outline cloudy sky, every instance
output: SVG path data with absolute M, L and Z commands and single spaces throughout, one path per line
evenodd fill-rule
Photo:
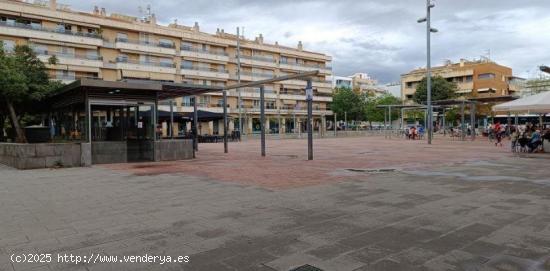
M 265 41 L 294 46 L 301 40 L 307 50 L 320 51 L 333 56 L 333 71 L 335 75 L 348 75 L 358 72 L 367 72 L 383 83 L 398 81 L 399 75 L 417 67 L 425 66 L 425 25 L 416 23 L 417 18 L 425 16 L 425 0 L 209 0 L 136 0 L 132 1 L 108 0 L 83 1 L 79 0 L 58 0 L 70 5 L 75 9 L 90 10 L 96 5 L 106 8 L 108 13 L 112 12 L 139 15 L 138 6 L 146 7 L 149 3 L 160 24 L 167 24 L 178 18 L 178 23 L 190 26 L 197 20 L 203 31 L 214 33 L 217 28 L 224 28 L 226 32 L 235 32 L 237 26 L 245 26 L 245 37 L 252 39 L 262 32 Z M 440 64 L 447 59 L 457 61 L 461 58 L 473 59 L 489 55 L 494 61 L 512 67 L 516 75 L 524 77 L 538 76 L 537 66 L 544 64 L 550 65 L 550 0 L 436 0 L 436 6 L 433 10 L 432 25 L 441 32 L 434 35 L 432 41 L 432 63 Z

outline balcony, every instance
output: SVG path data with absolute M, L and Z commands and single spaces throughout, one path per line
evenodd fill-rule
M 103 65 L 102 57 L 95 55 L 70 54 L 58 52 L 44 51 L 37 51 L 38 58 L 43 62 L 48 63 L 50 57 L 55 56 L 58 60 L 57 64 L 66 65 L 85 66 L 90 67 L 101 68 Z
M 316 88 L 328 88 L 332 89 L 332 82 L 330 81 L 324 80 L 320 80 L 312 79 L 312 86 Z M 305 88 L 306 84 L 307 84 L 306 80 L 300 79 L 292 79 L 294 80 L 290 80 L 282 81 L 283 84 L 291 85 L 295 85 L 300 86 Z
M 204 50 L 187 46 L 182 46 L 180 53 L 181 56 L 186 57 L 198 58 L 211 60 L 224 62 L 228 62 L 229 58 L 225 52 L 220 52 Z
M 300 71 L 309 71 L 318 70 L 321 72 L 319 73 L 328 74 L 332 74 L 332 68 L 329 66 L 325 66 L 318 64 L 302 64 L 294 63 L 282 62 L 278 64 L 281 69 L 293 70 Z
M 150 72 L 163 73 L 176 74 L 176 69 L 175 64 L 171 63 L 161 63 L 155 62 L 139 61 L 135 61 L 122 58 L 116 58 L 116 69 L 131 70 Z
M 34 25 L 18 23 L 0 22 L 0 35 L 7 36 L 14 36 L 26 38 L 33 38 L 67 42 L 68 43 L 73 43 L 97 46 L 102 46 L 103 40 L 101 36 L 95 33 L 73 32 L 62 29 L 51 29 L 38 25 Z
M 275 68 L 278 66 L 276 61 L 272 58 L 260 56 L 250 56 L 240 55 L 240 63 L 246 65 L 261 66 L 265 66 Z M 234 62 L 237 62 L 237 59 L 235 57 Z
M 242 72 L 240 74 L 240 79 L 246 81 L 254 81 L 273 78 L 276 76 L 274 74 L 264 73 L 243 72 Z M 230 79 L 237 80 L 238 77 L 237 74 L 232 74 Z
M 194 76 L 205 77 L 221 79 L 229 79 L 229 74 L 227 70 L 218 70 L 209 68 L 193 67 L 183 66 L 182 64 L 181 69 L 181 74 L 183 75 Z
M 132 50 L 134 51 L 147 52 L 161 54 L 171 55 L 175 55 L 176 51 L 174 45 L 172 44 L 157 43 L 146 41 L 129 40 L 124 38 L 115 38 L 115 48 L 118 49 Z
M 77 80 L 84 79 L 102 80 L 102 78 L 90 76 L 70 75 L 65 75 L 61 76 L 55 76 L 54 78 L 50 78 L 50 80 L 59 81 L 60 81 L 65 84 L 68 84 L 73 82 Z

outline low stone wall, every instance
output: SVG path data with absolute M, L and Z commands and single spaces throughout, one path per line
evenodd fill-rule
M 87 165 L 86 161 L 82 162 L 82 152 L 80 143 L 49 143 L 29 144 L 7 143 L 0 143 L 0 163 L 19 169 L 29 169 L 46 168 L 59 166 L 68 167 L 78 167 Z
M 193 141 L 189 139 L 185 139 L 181 140 L 179 139 L 177 140 L 161 140 L 155 142 L 155 161 L 171 161 L 191 159 L 193 158 Z
M 127 141 L 98 141 L 91 143 L 91 150 L 92 164 L 101 164 L 122 163 L 126 163 L 128 159 L 127 158 Z

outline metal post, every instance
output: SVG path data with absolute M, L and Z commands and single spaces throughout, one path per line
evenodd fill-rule
M 264 87 L 262 84 L 260 87 L 260 115 L 261 143 L 261 156 L 265 156 L 265 110 L 264 91 Z
M 337 113 L 334 113 L 334 125 L 333 123 L 334 127 L 334 135 L 336 138 L 337 134 Z
M 509 137 L 511 137 L 511 122 L 512 124 L 511 117 L 511 112 L 508 112 L 507 117 L 507 126 L 506 130 L 508 138 Z
M 431 0 L 426 0 L 426 7 L 427 11 L 426 22 L 427 27 L 426 29 L 427 35 L 426 33 L 427 39 L 427 108 L 428 106 L 427 113 L 428 117 L 427 118 L 427 122 L 428 122 L 427 126 L 428 140 L 428 144 L 432 144 L 432 120 L 433 112 L 432 114 L 431 87 L 431 39 L 430 41 L 431 35 L 431 10 L 432 6 L 431 4 Z
M 463 100 L 461 107 L 461 131 L 462 131 L 461 135 L 463 142 L 465 139 L 465 114 L 464 109 L 465 111 L 465 104 Z
M 389 137 L 391 140 L 393 130 L 392 121 L 392 117 L 391 106 L 392 105 L 388 106 L 388 112 L 389 116 L 388 119 L 390 131 L 389 132 Z
M 475 102 L 472 102 L 470 108 L 470 115 L 471 121 L 470 119 L 471 125 L 471 140 L 474 141 L 476 137 L 476 133 L 475 124 L 476 120 L 475 116 L 476 112 L 476 106 Z
M 515 113 L 515 118 L 514 123 L 515 121 L 516 131 L 518 128 L 519 122 L 519 118 L 517 113 Z
M 240 73 L 241 68 L 240 57 L 240 29 L 241 28 L 237 27 L 237 74 L 237 80 L 239 85 L 241 82 L 240 77 L 241 71 Z M 242 120 L 242 106 L 241 89 L 237 87 L 238 97 L 238 101 L 239 121 L 239 132 L 241 135 L 244 134 Z
M 193 96 L 193 107 L 194 111 L 193 120 L 193 134 L 194 150 L 197 151 L 198 151 L 198 132 L 199 134 L 198 127 L 198 119 L 197 100 L 197 96 Z
M 387 113 L 385 106 L 384 108 L 384 138 L 387 138 L 388 137 L 388 133 L 387 130 L 388 130 L 387 126 L 388 126 L 387 122 L 388 116 L 388 111 Z
M 173 100 L 170 100 L 170 116 L 169 133 L 170 137 L 172 140 L 174 136 L 173 127 L 174 119 L 173 104 Z
M 443 135 L 446 136 L 446 108 L 443 108 L 442 121 L 442 123 Z
M 344 115 L 344 119 L 345 125 L 344 130 L 347 131 L 347 112 L 343 112 L 346 113 Z
M 308 79 L 307 82 L 306 90 L 307 110 L 307 116 L 308 138 L 308 160 L 313 160 L 313 136 L 312 115 L 312 108 L 313 94 L 312 83 L 311 79 Z
M 227 92 L 225 89 L 223 92 L 223 120 L 224 140 L 224 153 L 228 153 L 228 125 L 227 106 Z

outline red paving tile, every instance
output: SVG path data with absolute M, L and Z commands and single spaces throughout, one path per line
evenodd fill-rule
M 137 175 L 154 175 L 172 173 L 206 177 L 214 180 L 259 186 L 272 189 L 285 189 L 341 181 L 354 177 L 344 173 L 350 168 L 361 169 L 394 168 L 399 169 L 420 169 L 467 161 L 490 160 L 512 155 L 507 147 L 496 147 L 486 140 L 481 139 L 474 142 L 451 141 L 447 139 L 436 139 L 431 146 L 422 141 L 411 141 L 396 139 L 387 140 L 382 137 L 356 137 L 352 138 L 341 138 L 319 139 L 314 141 L 314 161 L 307 161 L 307 140 L 267 140 L 267 157 L 260 157 L 260 141 L 252 140 L 229 144 L 229 154 L 223 154 L 223 144 L 201 144 L 195 160 L 167 162 L 102 165 L 110 169 L 127 171 Z

